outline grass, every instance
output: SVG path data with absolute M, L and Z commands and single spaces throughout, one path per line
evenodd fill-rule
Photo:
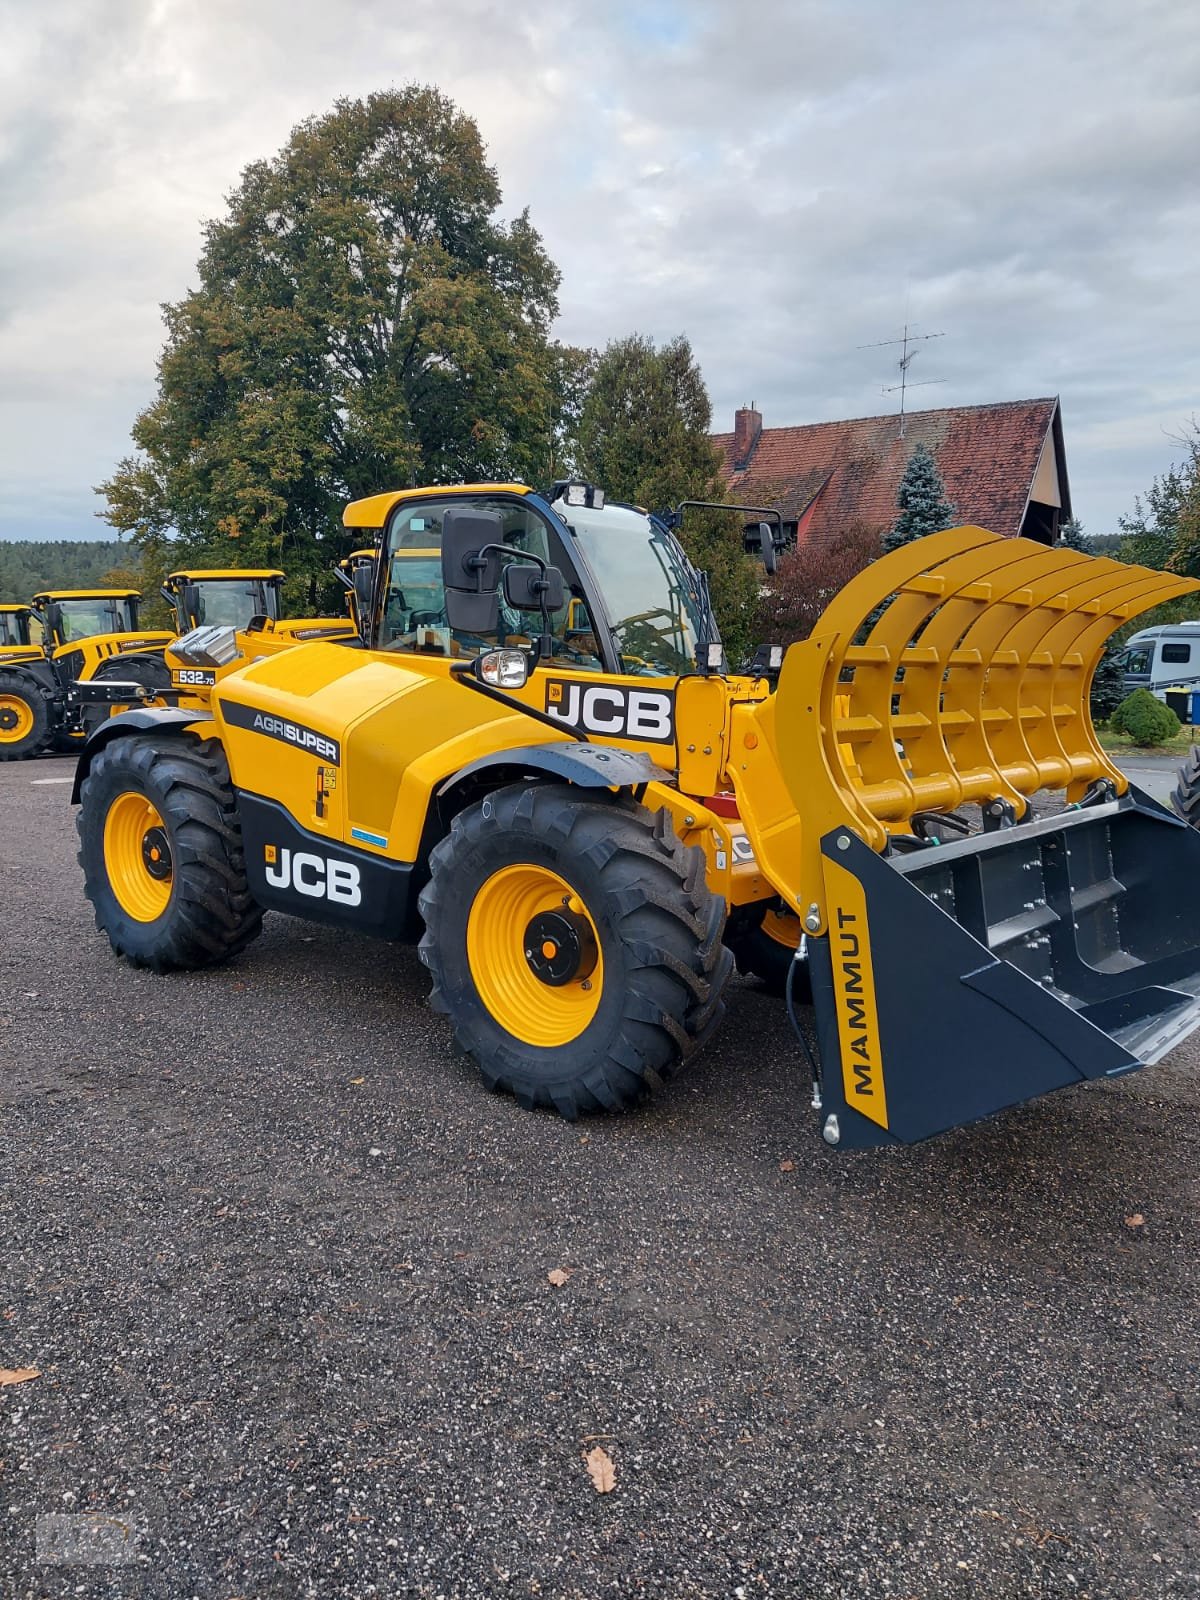
M 1100 724 L 1096 730 L 1100 744 L 1108 754 L 1116 756 L 1172 756 L 1182 760 L 1191 744 L 1200 740 L 1200 729 L 1189 726 L 1182 727 L 1177 735 L 1168 743 L 1144 746 L 1133 743 L 1126 735 L 1112 731 L 1107 724 Z

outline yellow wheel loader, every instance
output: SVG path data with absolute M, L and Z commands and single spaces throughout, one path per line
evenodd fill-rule
M 138 591 L 121 589 L 49 590 L 34 596 L 31 611 L 42 627 L 42 645 L 9 653 L 0 650 L 0 761 L 36 755 L 51 745 L 82 745 L 88 732 L 87 697 L 96 691 L 78 686 L 120 679 L 146 689 L 152 681 L 140 662 L 147 651 L 160 648 L 174 636 L 170 633 L 138 629 Z M 161 665 L 153 681 L 162 681 Z M 22 636 L 28 644 L 28 623 Z
M 884 555 L 833 599 L 810 639 L 788 648 L 777 679 L 729 672 L 706 591 L 666 522 L 572 482 L 542 496 L 517 483 L 403 490 L 351 504 L 344 523 L 379 539 L 363 642 L 312 642 L 232 669 L 211 688 L 206 709 L 137 709 L 102 726 L 80 757 L 75 791 L 85 891 L 115 952 L 155 971 L 211 965 L 244 948 L 269 908 L 418 945 L 439 1008 L 488 1085 L 568 1115 L 632 1105 L 686 1063 L 719 1023 L 731 951 L 750 931 L 767 941 L 813 1075 L 816 1124 L 828 1143 L 848 1147 L 913 1142 L 1070 1083 L 1122 1075 L 1158 1058 L 1200 1023 L 1200 933 L 1193 907 L 1200 835 L 1128 784 L 1095 740 L 1087 691 L 1106 636 L 1144 608 L 1200 587 L 1192 581 L 964 526 Z M 233 633 L 174 647 L 195 660 L 238 647 Z M 793 1005 L 806 973 L 815 1008 L 812 1049 Z M 415 585 L 414 552 L 438 552 L 434 584 Z

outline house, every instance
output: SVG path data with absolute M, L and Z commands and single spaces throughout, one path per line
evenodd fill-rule
M 975 524 L 1000 534 L 1054 543 L 1061 523 L 1072 516 L 1059 401 L 1057 397 L 923 411 L 906 416 L 902 436 L 898 415 L 764 429 L 762 416 L 753 405 L 736 411 L 734 432 L 712 436 L 721 454 L 728 499 L 746 504 L 780 507 L 789 540 L 822 541 L 842 530 L 864 524 L 884 533 L 897 516 L 896 496 L 909 456 L 916 445 L 923 444 L 934 458 L 960 523 Z

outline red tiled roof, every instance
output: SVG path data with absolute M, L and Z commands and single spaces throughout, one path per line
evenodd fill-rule
M 1043 398 L 911 413 L 905 420 L 905 438 L 900 440 L 897 415 L 788 427 L 762 428 L 745 469 L 733 471 L 734 433 L 715 435 L 730 498 L 749 503 L 778 504 L 791 522 L 814 505 L 804 536 L 818 540 L 858 522 L 884 529 L 895 521 L 897 492 L 908 458 L 916 444 L 924 444 L 936 460 L 948 498 L 955 505 L 960 522 L 976 524 L 1006 536 L 1018 535 L 1045 438 L 1055 418 L 1057 399 Z

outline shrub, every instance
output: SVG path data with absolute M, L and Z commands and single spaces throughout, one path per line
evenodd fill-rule
M 1175 738 L 1179 732 L 1181 725 L 1177 716 L 1168 706 L 1154 697 L 1148 689 L 1140 688 L 1128 696 L 1119 706 L 1111 718 L 1110 725 L 1114 731 L 1126 734 L 1134 744 L 1148 746 L 1166 743 Z

